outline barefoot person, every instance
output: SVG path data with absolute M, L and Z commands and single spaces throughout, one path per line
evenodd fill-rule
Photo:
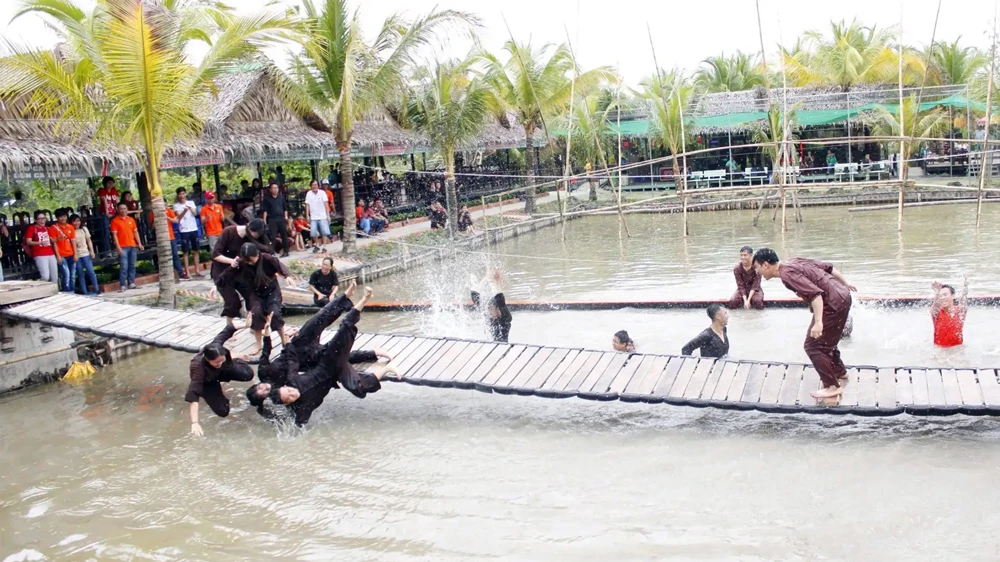
M 763 292 L 760 285 L 761 277 L 753 265 L 753 249 L 749 246 L 744 246 L 740 251 L 740 262 L 733 269 L 737 288 L 727 304 L 728 308 L 733 309 L 741 308 L 762 310 L 764 306 Z
M 729 314 L 727 310 L 719 304 L 713 303 L 708 306 L 706 312 L 711 320 L 712 324 L 684 346 L 681 351 L 682 355 L 692 355 L 696 349 L 700 351 L 700 356 L 717 358 L 727 356 L 730 346 L 730 342 L 727 332 Z
M 794 292 L 810 305 L 813 315 L 804 345 L 804 349 L 819 375 L 823 389 L 812 394 L 815 399 L 830 398 L 841 395 L 843 391 L 840 379 L 846 383 L 846 369 L 841 359 L 838 345 L 849 317 L 852 301 L 850 293 L 856 290 L 833 265 L 816 260 L 796 258 L 780 263 L 777 255 L 772 249 L 762 248 L 756 252 L 753 259 L 754 265 L 764 280 L 780 278 L 785 287 Z
M 351 351 L 357 332 L 356 325 L 360 318 L 360 313 L 373 294 L 371 288 L 365 288 L 365 294 L 353 308 L 346 314 L 333 338 L 324 345 L 317 365 L 304 373 L 291 377 L 286 385 L 272 389 L 270 396 L 274 403 L 287 405 L 295 417 L 296 425 L 301 426 L 307 424 L 313 411 L 321 405 L 330 390 L 340 385 L 359 398 L 363 398 L 369 393 L 377 392 L 381 387 L 380 380 L 387 374 L 397 372 L 390 364 L 377 368 L 374 374 L 357 372 L 351 364 L 373 362 L 381 358 L 391 361 L 391 356 L 382 350 L 366 351 Z
M 934 328 L 934 345 L 942 347 L 952 347 L 962 345 L 964 325 L 967 313 L 968 280 L 965 278 L 959 303 L 955 304 L 955 289 L 951 286 L 935 282 L 931 285 L 936 294 L 930 310 Z
M 251 381 L 254 375 L 253 370 L 245 361 L 244 357 L 232 357 L 229 350 L 223 346 L 238 330 L 249 326 L 249 321 L 238 328 L 231 323 L 227 323 L 225 328 L 191 360 L 189 369 L 190 381 L 185 400 L 190 406 L 191 433 L 198 436 L 204 435 L 199 422 L 199 402 L 203 399 L 218 417 L 227 417 L 230 411 L 230 401 L 224 394 L 221 383 L 232 381 Z
M 249 312 L 251 304 L 250 286 L 243 282 L 242 277 L 237 276 L 227 279 L 227 283 L 220 283 L 220 278 L 231 266 L 238 257 L 243 245 L 248 242 L 254 243 L 263 252 L 272 253 L 269 240 L 266 235 L 266 227 L 261 219 L 253 219 L 245 226 L 229 226 L 224 229 L 212 251 L 212 258 L 211 277 L 215 283 L 216 290 L 223 299 L 224 303 L 221 315 L 231 322 L 235 318 L 240 316 L 240 311 L 244 304 Z
M 231 264 L 230 269 L 220 276 L 219 281 L 220 286 L 231 286 L 236 284 L 235 278 L 242 278 L 242 283 L 250 289 L 250 312 L 255 320 L 251 326 L 258 345 L 251 354 L 255 355 L 261 351 L 264 324 L 266 317 L 271 316 L 270 326 L 279 332 L 283 344 L 288 344 L 288 339 L 284 330 L 284 322 L 281 311 L 282 299 L 279 277 L 288 278 L 290 272 L 287 266 L 271 253 L 263 253 L 253 242 L 246 242 L 241 248 L 239 257 Z

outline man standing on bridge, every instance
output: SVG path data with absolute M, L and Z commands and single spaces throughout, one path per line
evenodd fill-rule
M 737 288 L 727 304 L 727 308 L 734 309 L 741 308 L 762 310 L 764 306 L 763 292 L 760 285 L 761 277 L 753 265 L 753 249 L 749 246 L 744 246 L 740 251 L 740 261 L 733 270 L 736 281 Z
M 846 381 L 846 369 L 841 359 L 838 345 L 850 315 L 852 300 L 850 293 L 857 291 L 832 264 L 810 259 L 794 258 L 781 264 L 777 255 L 771 248 L 762 248 L 757 251 L 753 258 L 754 266 L 764 279 L 780 278 L 785 287 L 794 292 L 804 301 L 810 304 L 813 316 L 804 345 L 804 349 L 820 377 L 823 389 L 811 394 L 816 399 L 832 398 L 841 395 Z

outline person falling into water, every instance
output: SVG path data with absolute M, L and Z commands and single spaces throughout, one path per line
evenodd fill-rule
M 288 267 L 273 254 L 261 252 L 260 248 L 252 242 L 247 242 L 241 247 L 239 257 L 232 262 L 229 269 L 220 276 L 219 284 L 225 286 L 236 284 L 235 278 L 242 277 L 243 283 L 249 288 L 250 308 L 254 320 L 252 327 L 257 343 L 253 354 L 259 353 L 262 346 L 263 328 L 267 316 L 272 315 L 271 326 L 280 333 L 283 345 L 289 342 L 284 330 L 284 322 L 281 311 L 282 299 L 279 277 L 289 278 L 290 272 Z
M 306 372 L 292 376 L 285 385 L 272 389 L 270 395 L 272 402 L 288 406 L 294 416 L 296 425 L 302 426 L 308 423 L 312 413 L 321 405 L 330 390 L 342 386 L 360 399 L 368 394 L 376 392 L 381 388 L 380 380 L 387 374 L 396 374 L 396 370 L 389 364 L 376 368 L 374 373 L 357 372 L 351 364 L 376 362 L 380 358 L 391 361 L 391 356 L 382 350 L 366 351 L 352 351 L 361 312 L 373 293 L 371 288 L 366 287 L 364 296 L 346 314 L 333 338 L 324 345 L 317 364 Z
M 192 434 L 199 436 L 204 434 L 199 422 L 199 402 L 203 399 L 218 417 L 228 417 L 230 410 L 230 402 L 224 393 L 220 383 L 234 381 L 250 382 L 254 376 L 253 370 L 242 355 L 234 358 L 224 344 L 239 330 L 249 327 L 252 319 L 248 316 L 247 322 L 239 328 L 232 323 L 227 323 L 224 329 L 191 360 L 189 366 L 190 383 L 184 399 L 190 404 L 189 408 Z
M 714 302 L 708 306 L 706 310 L 712 324 L 684 346 L 681 351 L 682 355 L 693 355 L 695 350 L 700 350 L 700 357 L 708 357 L 719 358 L 727 355 L 730 347 L 730 341 L 728 337 L 727 328 L 729 313 L 724 307 Z
M 741 308 L 762 310 L 764 306 L 763 292 L 760 285 L 761 277 L 753 265 L 753 249 L 749 246 L 744 246 L 740 251 L 740 262 L 733 269 L 737 287 L 727 304 L 728 308 L 733 309 Z
M 502 273 L 500 269 L 494 269 L 491 274 L 493 295 L 487 303 L 486 312 L 488 332 L 493 341 L 507 343 L 512 322 L 512 316 L 506 302 L 502 289 Z M 477 291 L 471 290 L 471 297 L 473 308 L 481 309 L 481 296 Z
M 804 345 L 804 349 L 820 377 L 823 389 L 811 394 L 816 399 L 832 398 L 840 395 L 847 380 L 846 371 L 838 346 L 849 318 L 852 301 L 851 292 L 857 291 L 832 264 L 810 259 L 796 258 L 780 263 L 777 255 L 772 249 L 762 248 L 756 252 L 753 259 L 754 265 L 765 280 L 780 278 L 785 287 L 797 294 L 802 300 L 810 304 L 813 315 Z
M 233 319 L 240 316 L 240 311 L 244 303 L 248 312 L 252 304 L 251 287 L 239 276 L 227 276 L 225 283 L 219 281 L 222 275 L 228 271 L 239 256 L 242 246 L 246 243 L 253 243 L 263 252 L 272 253 L 270 242 L 266 235 L 266 226 L 261 219 L 254 219 L 244 226 L 229 226 L 224 229 L 212 252 L 212 264 L 210 274 L 215 284 L 215 289 L 223 299 L 224 303 L 221 315 L 231 323 Z
M 632 340 L 627 331 L 621 330 L 613 334 L 612 343 L 613 351 L 620 352 L 634 353 L 636 350 L 635 342 Z
M 315 367 L 323 349 L 320 339 L 323 332 L 344 313 L 348 312 L 352 306 L 350 299 L 355 292 L 356 282 L 352 282 L 347 290 L 336 299 L 328 303 L 302 326 L 289 342 L 274 361 L 269 361 L 272 349 L 270 333 L 270 324 L 272 316 L 267 317 L 264 329 L 263 343 L 257 375 L 260 382 L 247 389 L 247 396 L 251 404 L 260 408 L 272 389 L 284 386 L 290 378 L 302 371 L 306 371 Z
M 958 303 L 955 302 L 955 291 L 952 286 L 934 282 L 931 287 L 935 292 L 935 298 L 931 305 L 930 312 L 934 329 L 934 345 L 942 347 L 952 347 L 962 345 L 964 325 L 967 313 L 968 279 L 964 278 L 963 289 Z

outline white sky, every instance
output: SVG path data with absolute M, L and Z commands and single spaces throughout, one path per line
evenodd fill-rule
M 502 2 L 478 0 L 368 0 L 352 4 L 359 7 L 365 32 L 374 36 L 384 18 L 395 11 L 415 15 L 435 8 L 464 10 L 475 13 L 484 21 L 478 35 L 489 49 L 499 49 L 508 37 L 504 17 L 514 37 L 520 41 L 530 38 L 536 44 L 565 42 L 568 33 L 582 66 L 617 65 L 628 83 L 633 85 L 652 72 L 653 62 L 645 25 L 649 22 L 660 66 L 693 69 L 707 56 L 735 51 L 754 52 L 760 50 L 755 7 L 753 0 L 716 0 L 709 2 L 666 0 L 634 0 L 630 2 L 599 0 L 506 0 Z M 803 2 L 799 0 L 760 0 L 765 45 L 770 56 L 781 39 L 790 44 L 803 30 L 828 30 L 830 20 L 853 19 L 882 27 L 899 25 L 902 3 L 882 0 L 837 0 L 822 2 Z M 985 0 L 949 0 L 943 3 L 937 31 L 937 41 L 951 41 L 961 35 L 964 43 L 988 47 L 988 33 L 996 3 Z M 0 36 L 16 43 L 49 47 L 57 40 L 38 15 L 25 16 L 10 24 L 20 0 L 0 0 Z M 922 47 L 930 42 L 938 0 L 908 0 L 903 15 L 904 43 Z M 472 42 L 455 36 L 440 52 L 445 56 L 463 56 Z M 267 0 L 229 0 L 247 12 L 262 7 Z M 285 59 L 281 51 L 269 53 L 281 64 Z M 93 0 L 77 0 L 89 8 Z

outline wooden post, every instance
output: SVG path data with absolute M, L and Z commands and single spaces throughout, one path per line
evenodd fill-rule
M 573 77 L 571 81 L 571 98 L 569 108 L 564 169 L 564 185 L 568 199 L 569 193 L 568 187 L 571 168 L 570 160 L 574 106 L 575 100 L 575 81 L 577 77 L 578 69 L 576 62 L 572 44 L 569 40 L 568 31 L 566 29 L 567 43 L 569 47 L 574 67 Z M 566 232 L 566 222 L 563 204 L 558 184 L 556 187 L 557 201 L 561 223 L 561 239 L 565 242 Z
M 687 214 L 687 206 L 688 202 L 686 185 L 687 177 L 686 150 L 686 136 L 683 112 L 683 101 L 680 97 L 679 90 L 677 93 L 681 132 L 682 154 L 682 204 L 683 226 L 683 237 L 687 238 L 689 234 Z
M 991 55 L 990 70 L 987 93 L 985 122 L 984 149 L 980 174 L 979 189 L 977 205 L 977 219 L 976 221 L 977 231 L 981 224 L 981 218 L 985 186 L 988 174 L 992 172 L 992 150 L 989 144 L 992 113 L 992 99 L 994 82 L 996 44 L 996 5 L 995 3 L 993 36 L 991 39 Z
M 218 193 L 220 189 L 221 184 L 220 180 L 219 165 L 215 164 L 213 167 L 213 173 L 214 183 L 217 199 L 221 197 Z

